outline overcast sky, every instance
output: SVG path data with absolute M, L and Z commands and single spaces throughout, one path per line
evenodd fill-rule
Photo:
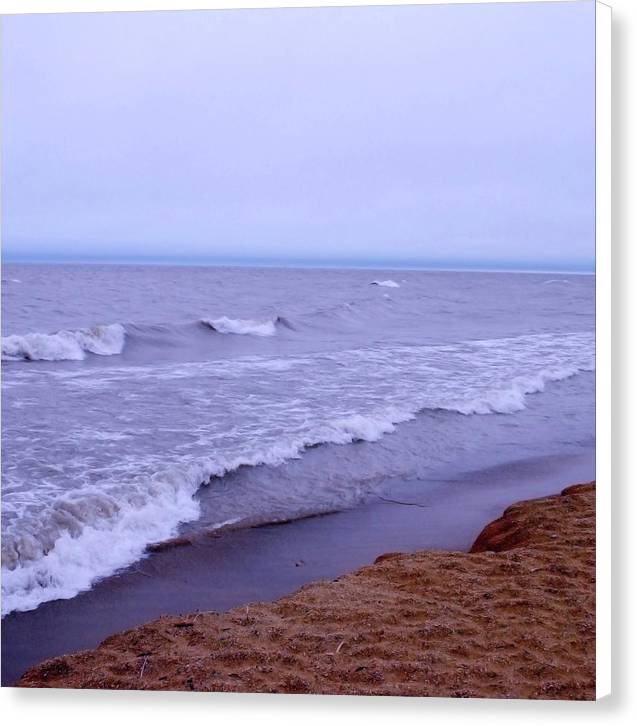
M 4 259 L 108 259 L 339 264 L 592 269 L 594 258 L 594 2 L 578 0 L 574 2 L 398 7 L 11 16 L 2 20 L 2 226 Z

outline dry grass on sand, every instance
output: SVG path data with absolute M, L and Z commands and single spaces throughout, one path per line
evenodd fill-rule
M 470 553 L 431 551 L 380 556 L 375 563 L 334 581 L 313 583 L 273 603 L 254 603 L 223 614 L 201 613 L 180 617 L 166 617 L 108 638 L 96 649 L 50 660 L 29 670 L 17 684 L 24 687 L 189 690 L 256 692 L 571 699 L 595 698 L 595 487 L 593 483 L 569 487 L 560 495 L 516 504 L 483 530 Z

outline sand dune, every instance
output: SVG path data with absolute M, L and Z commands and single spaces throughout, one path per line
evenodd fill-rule
M 26 687 L 189 690 L 257 692 L 566 699 L 594 699 L 595 689 L 595 484 L 570 486 L 561 495 L 515 504 L 480 534 L 470 553 L 432 551 L 382 555 L 374 564 L 331 582 L 317 582 L 273 603 L 257 603 L 221 614 L 209 613 L 164 617 L 138 628 L 109 637 L 97 649 L 55 658 L 29 670 L 17 684 Z

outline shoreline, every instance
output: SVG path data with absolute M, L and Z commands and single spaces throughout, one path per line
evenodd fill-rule
M 546 496 L 560 490 L 564 482 L 589 480 L 594 474 L 594 451 L 582 456 L 550 456 L 516 461 L 436 481 L 427 481 L 416 491 L 413 482 L 396 480 L 387 496 L 403 501 L 416 501 L 425 506 L 401 506 L 381 500 L 349 510 L 278 524 L 237 531 L 194 545 L 152 554 L 132 567 L 95 584 L 93 588 L 71 599 L 48 602 L 33 611 L 13 613 L 2 620 L 2 686 L 11 686 L 31 666 L 62 654 L 96 647 L 104 638 L 167 614 L 212 610 L 224 611 L 256 601 L 273 601 L 315 581 L 337 578 L 366 565 L 387 551 L 448 550 L 467 550 L 486 523 L 496 518 L 512 501 Z
M 255 603 L 223 613 L 201 612 L 183 616 L 167 616 L 108 638 L 96 649 L 56 658 L 30 669 L 16 685 L 23 687 L 90 688 L 344 694 L 563 699 L 590 700 L 595 698 L 595 482 L 567 487 L 560 494 L 509 505 L 502 516 L 484 527 L 469 552 L 420 551 L 413 553 L 385 553 L 372 564 L 328 582 L 316 582 L 272 603 Z
M 199 611 L 224 611 L 256 601 L 273 601 L 315 581 L 337 578 L 370 563 L 381 554 L 391 551 L 411 552 L 424 549 L 467 550 L 486 523 L 499 516 L 505 507 L 517 500 L 545 496 L 560 490 L 565 482 L 589 480 L 594 477 L 594 450 L 585 454 L 524 459 L 459 474 L 450 472 L 435 479 L 419 481 L 394 479 L 385 496 L 401 501 L 418 502 L 421 506 L 403 506 L 380 499 L 351 509 L 287 522 L 233 531 L 183 547 L 154 553 L 70 599 L 50 601 L 31 611 L 13 613 L 2 619 L 2 686 L 11 686 L 31 666 L 62 654 L 93 648 L 110 635 L 142 624 L 163 615 Z
M 70 599 L 45 602 L 33 611 L 11 613 L 2 620 L 2 686 L 11 686 L 30 666 L 63 654 L 96 647 L 106 637 L 165 615 L 208 610 L 224 611 L 256 601 L 272 601 L 292 593 L 311 582 L 339 577 L 370 563 L 381 554 L 398 550 L 407 552 L 428 549 L 467 551 L 485 524 L 494 519 L 513 501 L 550 495 L 560 490 L 565 482 L 590 480 L 594 475 L 594 451 L 584 456 L 552 456 L 522 460 L 420 483 L 397 479 L 385 495 L 396 500 L 416 502 L 424 506 L 402 506 L 379 500 L 347 510 L 288 522 L 234 531 L 184 547 L 157 552 Z

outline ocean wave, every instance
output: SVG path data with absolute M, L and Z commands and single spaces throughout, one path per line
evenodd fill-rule
M 398 288 L 401 286 L 394 281 L 390 279 L 382 281 L 375 280 L 370 283 L 372 285 L 391 288 Z
M 84 489 L 60 497 L 37 522 L 24 523 L 4 535 L 2 545 L 2 614 L 33 609 L 44 602 L 56 599 L 68 599 L 91 587 L 96 581 L 140 559 L 149 544 L 169 539 L 174 536 L 179 524 L 197 519 L 200 507 L 193 497 L 199 488 L 243 466 L 279 465 L 298 456 L 309 447 L 327 443 L 343 445 L 357 441 L 374 441 L 395 430 L 395 424 L 413 418 L 412 413 L 391 409 L 369 416 L 355 415 L 338 418 L 303 435 L 280 441 L 247 455 L 225 458 L 221 456 L 200 459 L 183 466 L 175 465 L 150 477 L 140 477 L 132 488 Z
M 83 360 L 87 353 L 105 356 L 116 355 L 122 352 L 125 342 L 125 328 L 121 325 L 116 323 L 109 325 L 100 325 L 90 328 L 71 331 L 63 330 L 52 334 L 32 333 L 24 335 L 12 335 L 2 338 L 2 360 L 50 361 Z
M 558 366 L 545 369 L 533 376 L 519 376 L 513 379 L 509 385 L 501 388 L 494 388 L 482 395 L 471 398 L 465 401 L 457 401 L 441 407 L 464 415 L 505 414 L 515 413 L 526 408 L 526 397 L 530 394 L 538 393 L 545 390 L 546 383 L 564 380 L 572 377 L 580 372 L 594 370 L 594 363 L 580 367 L 572 366 Z
M 314 335 L 317 329 L 339 332 L 366 331 L 370 325 L 376 325 L 383 315 L 388 314 L 389 306 L 379 309 L 379 303 L 393 300 L 387 292 L 376 298 L 355 302 L 344 302 L 325 308 L 319 307 L 301 315 L 293 321 L 282 315 L 234 317 L 230 315 L 206 316 L 191 320 L 154 322 L 142 321 L 126 321 L 110 324 L 100 324 L 77 330 L 62 330 L 52 333 L 33 332 L 2 337 L 2 359 L 8 361 L 43 361 L 47 362 L 84 360 L 88 354 L 108 356 L 130 351 L 132 355 L 141 356 L 144 349 L 154 349 L 153 361 L 159 360 L 167 349 L 197 349 L 201 344 L 201 333 L 211 331 L 222 336 L 240 336 L 244 339 L 274 337 L 285 328 L 300 336 Z M 385 288 L 400 287 L 390 279 L 373 283 Z M 401 313 L 412 315 L 411 311 L 402 309 Z
M 219 333 L 263 337 L 274 336 L 279 326 L 294 329 L 284 316 L 258 321 L 247 319 L 235 319 L 223 316 L 215 319 L 206 318 L 186 323 L 160 324 L 137 323 L 100 325 L 77 330 L 63 330 L 49 334 L 36 332 L 23 335 L 10 335 L 2 338 L 2 361 L 83 361 L 87 354 L 106 356 L 122 354 L 127 338 L 139 345 L 164 346 L 168 344 L 188 346 L 188 337 L 198 325 Z
M 264 337 L 276 335 L 276 325 L 284 319 L 280 318 L 270 319 L 263 321 L 256 321 L 248 319 L 234 319 L 224 316 L 214 319 L 202 319 L 201 323 L 219 333 L 225 334 L 250 335 Z

